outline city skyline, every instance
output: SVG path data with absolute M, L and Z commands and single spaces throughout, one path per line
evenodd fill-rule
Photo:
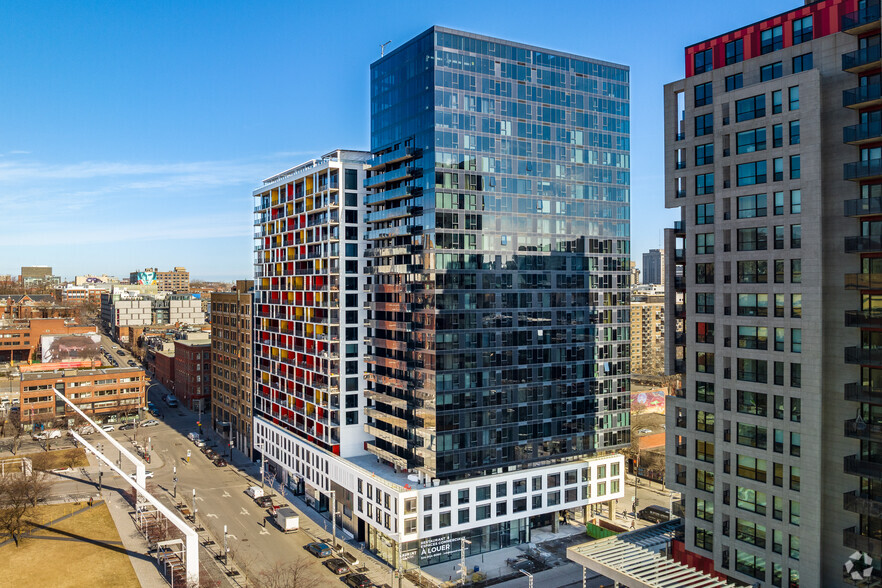
M 434 23 L 622 63 L 632 67 L 632 252 L 639 266 L 641 252 L 661 246 L 661 230 L 674 216 L 662 208 L 663 188 L 661 86 L 682 76 L 682 47 L 701 40 L 690 28 L 657 26 L 676 17 L 656 3 L 628 2 L 598 15 L 573 2 L 571 10 L 594 18 L 589 28 L 577 19 L 560 20 L 553 13 L 528 15 L 522 7 L 492 3 L 480 14 L 460 16 L 429 7 L 409 7 L 396 22 L 379 21 L 366 7 L 354 5 L 340 17 L 343 30 L 379 30 L 376 40 L 358 36 L 328 45 L 316 26 L 322 11 L 276 6 L 240 13 L 231 4 L 175 7 L 175 12 L 118 6 L 99 12 L 57 3 L 34 5 L 12 2 L 0 7 L 0 45 L 13 59 L 2 66 L 9 83 L 0 94 L 0 104 L 10 115 L 0 128 L 0 190 L 5 196 L 0 245 L 5 251 L 0 273 L 16 275 L 21 265 L 47 264 L 63 277 L 96 272 L 123 276 L 137 267 L 186 265 L 195 279 L 232 279 L 251 276 L 251 190 L 272 173 L 334 148 L 369 149 L 367 66 L 379 56 L 380 44 L 390 39 L 389 51 Z M 706 30 L 727 30 L 734 23 L 770 14 L 767 2 L 716 8 Z M 275 21 L 290 14 L 300 23 L 290 36 L 269 34 Z M 623 43 L 615 25 L 627 17 L 633 35 L 645 41 L 639 45 Z M 328 77 L 322 67 L 326 60 L 341 62 L 340 76 Z M 774 2 L 771 12 L 792 9 L 792 2 Z M 296 91 L 305 79 L 317 92 Z M 44 29 L 42 36 L 25 32 Z M 247 41 L 261 36 L 261 45 Z

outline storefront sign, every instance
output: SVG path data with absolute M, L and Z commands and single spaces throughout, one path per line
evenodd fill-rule
M 411 561 L 418 553 L 420 560 L 447 554 L 452 551 L 454 547 L 453 543 L 459 541 L 449 535 L 442 536 L 434 537 L 421 540 L 417 549 L 402 550 L 400 554 L 400 559 L 407 561 Z

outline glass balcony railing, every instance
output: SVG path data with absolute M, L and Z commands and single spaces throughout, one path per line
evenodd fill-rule
M 854 51 L 846 53 L 842 55 L 842 67 L 843 71 L 855 73 L 875 67 L 879 64 L 880 60 L 882 45 L 877 44 Z
M 843 499 L 843 503 L 844 509 L 850 512 L 877 517 L 882 517 L 882 497 L 876 497 L 868 493 L 864 493 L 856 491 L 852 491 L 844 494 Z
M 857 310 L 845 312 L 845 326 L 850 327 L 877 328 L 882 328 L 882 309 L 875 309 L 871 310 Z
M 863 8 L 845 15 L 841 17 L 841 31 L 857 35 L 869 30 L 874 27 L 878 28 L 878 22 L 880 19 L 880 2 L 878 0 L 870 2 Z
M 845 253 L 859 253 L 882 252 L 882 236 L 857 236 L 853 237 L 845 237 Z
M 882 556 L 882 540 L 867 536 L 861 534 L 858 527 L 851 527 L 843 531 L 843 544 L 845 547 L 869 554 L 875 558 Z
M 850 180 L 857 180 L 870 179 L 882 176 L 882 158 L 871 159 L 848 163 L 844 164 L 843 179 Z
M 875 122 L 865 123 L 849 126 L 843 128 L 843 142 L 849 144 L 858 144 L 875 140 L 882 138 L 882 122 Z
M 843 91 L 843 106 L 853 108 L 861 108 L 872 105 L 882 99 L 882 84 L 872 84 Z
M 845 385 L 844 390 L 844 396 L 846 400 L 857 402 L 865 402 L 877 404 L 882 404 L 882 388 L 859 382 L 853 382 Z
M 882 441 L 882 424 L 868 423 L 862 420 L 858 421 L 854 419 L 845 421 L 844 433 L 846 437 L 852 438 L 869 440 L 877 442 Z
M 882 366 L 882 348 L 847 347 L 845 350 L 845 363 L 855 365 Z
M 844 458 L 844 472 L 848 474 L 882 479 L 882 463 L 878 463 L 869 461 L 862 460 L 859 455 L 851 455 Z
M 856 273 L 854 274 L 845 274 L 844 285 L 845 289 L 853 290 L 872 289 L 882 289 L 882 274 L 872 273 Z
M 844 212 L 845 216 L 854 217 L 869 215 L 875 215 L 882 214 L 882 197 L 878 197 L 863 198 L 844 201 Z

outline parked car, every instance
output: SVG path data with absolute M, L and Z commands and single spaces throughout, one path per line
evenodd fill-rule
M 251 486 L 246 490 L 246 494 L 251 497 L 256 499 L 257 498 L 264 496 L 264 491 L 261 487 L 257 486 Z
M 654 523 L 660 523 L 669 521 L 671 518 L 671 512 L 669 508 L 655 505 L 651 505 L 641 510 L 637 513 L 637 517 Z
M 324 543 L 313 542 L 308 544 L 304 547 L 308 552 L 319 558 L 323 558 L 330 557 L 332 553 L 331 547 Z
M 348 574 L 351 570 L 344 560 L 337 558 L 331 558 L 324 561 L 323 565 L 327 567 L 329 570 L 338 575 Z
M 163 418 L 163 414 L 160 410 L 156 408 L 149 409 L 149 413 L 153 416 L 159 418 Z
M 135 425 L 132 423 L 128 423 L 121 425 L 118 430 L 131 430 L 135 428 Z
M 112 432 L 116 429 L 114 425 L 108 425 L 110 424 L 106 425 L 103 425 L 101 428 L 102 431 L 108 432 Z
M 47 430 L 33 435 L 33 438 L 39 440 L 43 440 L 61 438 L 62 434 L 60 430 Z
M 218 457 L 213 460 L 214 465 L 217 467 L 223 467 L 227 465 L 227 463 L 225 459 L 221 457 Z
M 348 586 L 356 588 L 369 588 L 373 586 L 373 584 L 369 578 L 363 574 L 350 574 L 343 579 L 344 583 Z
M 125 355 L 124 351 L 120 350 L 118 352 L 117 350 L 117 354 L 120 356 L 124 356 Z
M 145 421 L 141 423 L 140 427 L 146 427 L 157 426 L 159 423 L 159 421 L 152 419 Z
M 255 498 L 255 502 L 262 508 L 269 508 L 273 507 L 273 502 L 271 497 L 263 495 L 265 496 L 260 496 Z
M 652 433 L 652 429 L 645 428 L 641 428 L 643 429 L 638 430 L 638 434 L 639 434 L 643 435 Z

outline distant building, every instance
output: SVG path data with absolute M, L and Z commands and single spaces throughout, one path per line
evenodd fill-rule
M 60 277 L 52 275 L 52 266 L 21 266 L 21 282 L 23 286 L 27 288 L 36 286 L 58 284 L 61 282 Z
M 664 372 L 664 294 L 651 296 L 637 296 L 632 294 L 631 303 L 631 370 L 633 374 L 661 376 Z
M 110 291 L 110 284 L 101 283 L 78 286 L 74 284 L 69 284 L 59 287 L 54 290 L 55 301 L 62 304 L 67 304 L 71 303 L 78 304 L 87 303 L 100 304 L 101 300 L 101 295 Z
M 174 385 L 174 391 L 179 401 L 189 409 L 205 411 L 209 410 L 211 394 L 211 341 L 204 339 L 195 339 L 191 340 L 175 340 L 174 364 L 175 368 Z
M 25 362 L 36 359 L 40 344 L 42 335 L 65 335 L 89 333 L 97 333 L 97 327 L 77 325 L 62 318 L 49 318 L 45 319 L 31 319 L 12 323 L 7 326 L 0 326 L 0 362 Z
M 121 282 L 118 278 L 111 276 L 104 275 L 98 276 L 87 274 L 88 275 L 75 276 L 74 281 L 74 285 L 79 286 L 94 284 L 112 284 Z
M 164 292 L 183 293 L 189 292 L 189 272 L 183 267 L 175 267 L 172 271 L 162 272 L 154 268 L 148 268 L 143 271 L 130 272 L 129 283 L 139 285 L 156 285 L 160 291 Z
M 664 285 L 664 249 L 652 249 L 647 253 L 643 253 L 643 259 L 642 278 L 644 284 L 655 284 Z
M 53 294 L 30 294 L 28 295 L 12 295 L 0 299 L 0 319 L 13 320 L 18 320 L 36 318 L 63 318 L 70 317 L 74 314 L 71 306 L 57 304 Z
M 238 449 L 247 455 L 251 456 L 252 396 L 251 356 L 252 302 L 253 280 L 241 280 L 236 282 L 235 291 L 212 293 L 211 336 L 213 354 L 211 382 L 213 427 L 221 432 Z
M 636 267 L 636 263 L 632 260 L 630 263 L 630 285 L 632 286 L 640 284 L 640 269 Z
M 145 327 L 151 325 L 205 325 L 205 314 L 202 310 L 202 301 L 188 294 L 171 294 L 164 292 L 156 293 L 154 285 L 142 285 L 140 286 L 114 286 L 111 292 L 101 294 L 101 319 L 115 337 L 119 337 L 123 330 L 135 327 Z M 147 290 L 152 292 L 141 292 Z

